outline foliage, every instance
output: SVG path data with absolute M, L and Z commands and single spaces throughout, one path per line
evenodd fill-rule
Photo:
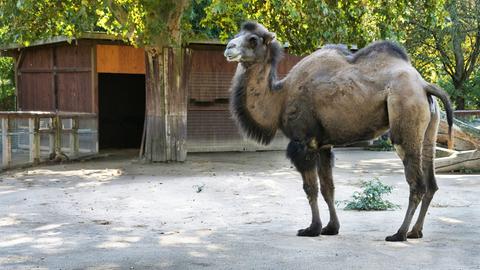
M 345 209 L 348 210 L 364 210 L 368 211 L 375 210 L 388 210 L 392 209 L 399 208 L 399 206 L 389 201 L 382 198 L 382 196 L 386 194 L 390 194 L 393 188 L 390 186 L 384 184 L 377 178 L 369 181 L 364 181 L 361 187 L 363 188 L 362 192 L 355 191 L 350 202 L 348 200 Z
M 40 1 L 34 0 L 0 0 L 0 39 L 1 43 L 14 43 L 27 46 L 32 42 L 39 39 L 45 39 L 54 36 L 62 35 L 72 38 L 80 33 L 94 30 L 99 17 L 97 14 L 97 9 L 102 1 L 72 0 L 61 1 L 49 0 Z
M 15 88 L 14 81 L 15 83 L 14 74 L 14 67 L 13 69 L 14 64 L 12 58 L 4 57 L 0 57 L 0 111 L 4 111 L 15 110 Z
M 182 19 L 182 23 L 183 39 L 186 40 L 218 39 L 220 33 L 220 28 L 216 25 L 205 26 L 200 22 L 205 18 L 206 14 L 205 8 L 211 4 L 211 0 L 192 0 L 189 6 L 185 11 Z
M 306 54 L 327 43 L 343 43 L 362 47 L 376 39 L 399 39 L 404 34 L 399 24 L 404 20 L 402 16 L 407 6 L 408 1 L 399 0 L 395 1 L 342 0 L 338 1 L 318 0 L 304 1 L 262 0 L 213 0 L 211 4 L 206 10 L 207 15 L 201 23 L 205 25 L 217 25 L 221 29 L 220 38 L 224 40 L 230 37 L 238 31 L 239 24 L 245 20 L 255 20 L 260 22 L 277 34 L 279 40 L 290 45 L 290 50 L 298 54 Z
M 478 88 L 472 88 L 472 75 L 479 72 L 478 67 L 480 48 L 480 2 L 476 0 L 455 0 L 425 1 L 412 1 L 408 7 L 408 16 L 404 28 L 406 29 L 405 44 L 412 54 L 415 66 L 427 77 L 434 81 L 442 81 L 444 86 L 448 88 L 458 110 L 469 107 L 468 101 L 472 99 L 478 99 Z M 431 11 L 426 11 L 425 5 L 431 5 Z
M 378 151 L 393 151 L 394 149 L 393 145 L 388 135 L 381 136 L 378 140 L 374 141 L 372 145 L 368 147 L 367 146 L 367 150 Z
M 463 86 L 463 91 L 457 91 L 450 77 L 446 76 L 442 76 L 439 80 L 438 84 L 448 92 L 452 100 L 457 100 L 460 98 L 464 99 L 465 103 L 464 109 L 480 109 L 480 69 L 476 67 L 476 69 L 471 76 L 471 79 L 466 81 Z
M 179 42 L 179 30 L 180 26 L 177 22 L 187 4 L 187 0 L 164 0 L 160 1 L 146 0 L 67 0 L 63 1 L 49 0 L 38 1 L 34 0 L 0 0 L 0 40 L 2 44 L 13 43 L 28 46 L 33 41 L 61 35 L 73 38 L 85 32 L 94 31 L 104 31 L 121 37 L 135 45 L 142 46 L 161 46 Z

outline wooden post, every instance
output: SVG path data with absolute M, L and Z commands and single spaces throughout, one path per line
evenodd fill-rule
M 40 120 L 37 116 L 33 118 L 29 118 L 29 134 L 30 162 L 33 163 L 38 163 L 40 160 L 40 141 L 39 124 Z
M 55 152 L 55 132 L 54 119 L 55 118 L 51 117 L 48 119 L 50 120 L 49 131 L 49 155 L 50 155 Z
M 70 153 L 72 157 L 74 157 L 78 155 L 79 151 L 79 137 L 78 132 L 79 126 L 79 122 L 78 118 L 75 117 L 71 119 L 72 123 L 70 134 Z
M 11 150 L 11 143 L 10 126 L 9 119 L 10 118 L 6 117 L 1 119 L 2 133 L 2 159 L 3 167 L 6 168 L 10 167 L 12 161 Z
M 54 152 L 55 154 L 59 154 L 63 151 L 61 151 L 62 141 L 62 124 L 60 116 L 56 115 L 57 116 L 53 117 L 52 125 L 54 137 Z

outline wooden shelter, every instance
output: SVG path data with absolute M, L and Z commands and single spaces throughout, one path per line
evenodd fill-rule
M 8 46 L 0 49 L 2 55 L 15 57 L 17 96 L 17 107 L 19 111 L 73 112 L 92 113 L 98 117 L 99 149 L 112 148 L 139 148 L 142 140 L 146 106 L 152 101 L 145 100 L 145 76 L 146 70 L 144 49 L 127 45 L 111 36 L 97 33 L 88 33 L 75 40 L 60 37 L 35 43 L 28 47 Z M 223 55 L 224 44 L 212 42 L 193 42 L 183 49 L 183 86 L 188 99 L 187 114 L 187 152 L 260 150 L 269 149 L 285 149 L 286 141 L 281 135 L 269 147 L 263 147 L 243 138 L 231 118 L 228 107 L 229 87 L 237 64 L 226 62 Z M 279 68 L 279 77 L 284 76 L 288 71 L 301 58 L 287 54 Z

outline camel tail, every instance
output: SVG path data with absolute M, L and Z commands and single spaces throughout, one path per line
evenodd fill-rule
M 452 131 L 453 121 L 453 112 L 451 104 L 451 102 L 448 95 L 445 91 L 435 84 L 427 83 L 425 88 L 424 88 L 426 92 L 437 97 L 441 100 L 444 105 L 446 112 L 448 127 L 448 135 L 449 137 L 448 148 L 451 149 L 453 148 Z

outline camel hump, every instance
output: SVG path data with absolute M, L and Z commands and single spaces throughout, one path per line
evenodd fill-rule
M 402 46 L 394 42 L 390 41 L 378 41 L 371 44 L 361 49 L 352 56 L 350 62 L 355 63 L 361 60 L 371 58 L 378 54 L 385 53 L 393 57 L 401 59 L 407 62 L 410 62 L 408 54 Z
M 327 44 L 323 46 L 322 49 L 330 49 L 335 50 L 340 53 L 346 56 L 351 56 L 352 54 L 353 53 L 349 50 L 347 45 L 343 44 Z

